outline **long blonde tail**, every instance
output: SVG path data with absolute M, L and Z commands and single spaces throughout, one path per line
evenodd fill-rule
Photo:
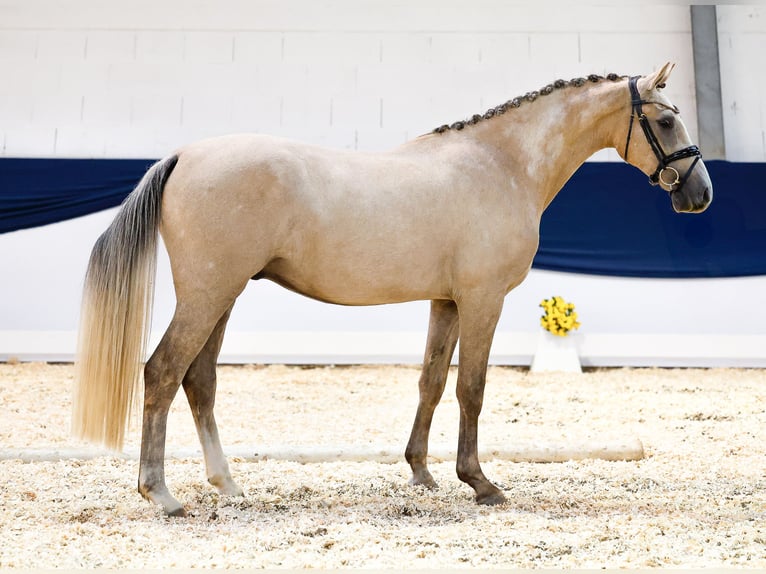
M 136 402 L 141 375 L 141 364 L 146 353 L 154 292 L 153 286 L 157 257 L 157 241 L 163 188 L 178 159 L 175 155 L 158 162 L 150 168 L 135 189 L 125 200 L 111 225 L 99 238 L 93 248 L 85 278 L 75 368 L 75 386 L 73 398 L 72 431 L 75 436 L 118 450 L 122 448 L 128 420 Z

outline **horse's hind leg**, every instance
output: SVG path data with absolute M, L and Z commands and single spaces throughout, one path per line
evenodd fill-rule
M 185 511 L 182 506 L 170 493 L 165 482 L 164 465 L 166 430 L 168 411 L 180 385 L 190 366 L 205 345 L 218 321 L 231 306 L 238 292 L 232 293 L 230 297 L 212 299 L 209 293 L 198 291 L 196 297 L 180 297 L 173 319 L 154 353 L 145 366 L 145 381 L 144 406 L 138 489 L 143 497 L 162 506 L 169 516 L 185 516 Z
M 228 319 L 231 312 L 230 307 L 220 319 L 202 350 L 192 364 L 183 380 L 183 387 L 189 403 L 203 451 L 208 481 L 217 488 L 221 494 L 232 495 L 243 495 L 242 489 L 232 480 L 227 462 L 222 449 L 214 416 L 214 410 L 216 386 L 216 365 Z
M 410 483 L 414 485 L 423 485 L 431 489 L 437 486 L 427 467 L 428 439 L 434 411 L 442 396 L 445 387 L 449 366 L 458 338 L 458 316 L 456 304 L 451 301 L 436 300 L 431 302 L 431 313 L 424 361 L 419 382 L 419 402 L 409 441 L 405 453 L 406 459 L 410 465 L 413 473 Z

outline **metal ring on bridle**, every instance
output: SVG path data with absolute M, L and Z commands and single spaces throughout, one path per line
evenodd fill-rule
M 674 168 L 670 166 L 666 166 L 659 172 L 658 177 L 659 182 L 666 187 L 671 188 L 680 182 L 680 175 L 678 171 Z M 672 171 L 675 175 L 674 181 L 670 182 L 666 181 L 663 177 L 663 173 L 667 170 Z

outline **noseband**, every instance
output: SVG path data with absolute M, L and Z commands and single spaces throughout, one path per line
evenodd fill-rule
M 665 153 L 651 126 L 648 118 L 642 111 L 642 104 L 655 104 L 669 109 L 675 113 L 679 113 L 678 108 L 668 106 L 662 103 L 642 100 L 637 87 L 638 76 L 629 78 L 629 85 L 632 108 L 629 127 L 625 148 L 624 158 L 627 162 L 630 142 L 634 121 L 637 117 L 648 142 L 658 160 L 658 165 L 655 171 L 649 178 L 651 185 L 659 184 L 671 192 L 680 190 L 701 157 L 701 153 L 697 145 L 692 145 L 670 154 Z M 668 164 L 689 157 L 695 157 L 693 162 L 682 177 L 676 169 Z

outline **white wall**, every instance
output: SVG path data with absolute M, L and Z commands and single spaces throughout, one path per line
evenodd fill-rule
M 722 78 L 722 96 L 724 112 L 724 127 L 727 158 L 735 161 L 766 162 L 766 77 L 762 58 L 766 52 L 766 5 L 742 6 L 727 6 L 717 6 L 719 41 L 719 55 Z
M 183 143 L 210 135 L 235 131 L 261 131 L 331 146 L 367 150 L 386 149 L 441 124 L 462 118 L 557 79 L 597 73 L 646 74 L 668 59 L 678 63 L 668 90 L 695 138 L 696 125 L 689 8 L 678 4 L 637 11 L 635 6 L 505 2 L 500 0 L 395 2 L 379 0 L 288 1 L 158 2 L 105 3 L 94 0 L 0 1 L 0 153 L 7 157 L 161 157 Z M 586 364 L 723 364 L 766 365 L 766 309 L 743 306 L 742 300 L 764 292 L 766 279 L 688 280 L 630 280 L 533 271 L 528 280 L 508 297 L 493 353 L 494 362 L 528 363 L 535 346 L 540 299 L 555 293 L 575 301 L 583 322 L 579 339 Z M 352 360 L 420 360 L 427 321 L 427 302 L 372 308 L 340 308 L 310 301 L 261 281 L 250 286 L 236 304 L 223 354 L 227 360 L 345 361 Z M 112 210 L 60 224 L 0 235 L 0 357 L 71 359 L 82 277 L 91 245 L 113 216 Z M 718 7 L 728 159 L 764 162 L 765 92 L 757 58 L 766 46 L 766 10 L 759 6 Z M 154 327 L 160 331 L 169 321 L 173 306 L 171 282 L 164 258 L 159 273 Z M 612 150 L 596 154 L 599 160 L 617 159 Z
M 0 17 L 0 76 L 18 81 L 3 82 L 0 121 L 4 156 L 162 157 L 176 146 L 207 135 L 234 131 L 262 131 L 340 147 L 384 149 L 440 125 L 476 113 L 556 79 L 596 73 L 648 73 L 669 58 L 679 63 L 669 94 L 683 110 L 694 110 L 690 17 L 687 6 L 664 6 L 651 11 L 597 6 L 570 8 L 560 2 L 554 11 L 543 4 L 510 3 L 497 0 L 405 2 L 337 0 L 319 3 L 311 1 L 233 0 L 202 2 L 141 0 L 128 3 L 106 3 L 96 0 L 5 0 Z M 685 117 L 692 133 L 697 133 L 693 112 Z

